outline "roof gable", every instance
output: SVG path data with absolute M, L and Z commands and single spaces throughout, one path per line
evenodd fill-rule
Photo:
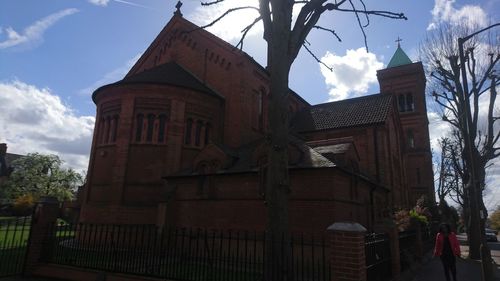
M 249 58 L 249 56 L 242 51 L 221 39 L 184 18 L 180 15 L 176 13 L 170 20 L 145 51 L 127 74 L 126 77 L 134 75 L 144 71 L 154 65 L 155 66 L 170 60 L 166 58 L 166 54 L 170 48 L 174 46 L 177 41 L 184 41 L 188 37 L 192 37 L 194 42 L 196 38 L 204 37 L 203 38 L 219 48 L 222 48 L 228 51 L 234 55 Z
M 392 96 L 389 94 L 377 94 L 373 95 L 316 105 L 297 113 L 292 120 L 291 124 L 292 128 L 295 132 L 303 132 L 321 130 L 345 128 L 359 126 L 376 124 L 385 122 L 392 106 Z

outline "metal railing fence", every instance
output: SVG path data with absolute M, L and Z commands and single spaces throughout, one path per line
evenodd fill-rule
M 387 234 L 379 234 L 374 233 L 365 235 L 365 250 L 367 273 L 367 281 L 382 281 L 391 280 L 392 276 L 391 267 L 391 256 L 390 243 L 389 238 Z
M 165 228 L 159 228 L 153 225 L 108 225 L 74 224 L 76 225 L 55 226 L 45 244 L 42 259 L 46 262 L 107 271 L 179 280 L 267 280 L 271 278 L 278 281 L 283 272 L 272 267 L 277 264 L 285 265 L 286 272 L 293 275 L 293 280 L 299 281 L 304 280 L 332 280 L 327 246 L 324 238 L 310 235 L 291 235 L 289 239 L 283 235 L 272 237 L 263 233 L 243 231 Z M 266 251 L 277 245 L 283 254 L 278 255 L 279 262 L 270 262 L 266 260 Z
M 17 217 L 10 219 L 4 219 L 0 220 L 0 277 L 10 276 L 14 275 L 21 274 L 23 269 L 27 248 L 31 224 L 31 217 Z

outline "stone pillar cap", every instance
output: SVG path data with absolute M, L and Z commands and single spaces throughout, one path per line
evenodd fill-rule
M 337 231 L 356 232 L 365 232 L 368 230 L 367 229 L 358 223 L 354 222 L 336 222 L 328 227 L 327 230 L 332 231 Z

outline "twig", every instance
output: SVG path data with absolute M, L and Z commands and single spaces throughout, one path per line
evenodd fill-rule
M 332 72 L 333 72 L 333 68 L 327 65 L 316 56 L 305 44 L 302 44 L 303 46 L 307 51 L 316 61 L 324 66 Z
M 342 41 L 338 34 L 332 29 L 324 28 L 325 27 L 315 25 L 315 26 L 312 27 L 318 29 L 332 33 L 338 40 L 339 42 L 343 42 Z

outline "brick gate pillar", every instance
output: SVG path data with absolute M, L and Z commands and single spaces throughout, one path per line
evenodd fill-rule
M 401 274 L 400 248 L 399 245 L 399 230 L 395 226 L 387 229 L 387 233 L 389 237 L 390 248 L 391 254 L 391 266 L 392 276 L 394 280 L 398 280 Z
M 365 236 L 366 230 L 361 224 L 350 222 L 339 222 L 329 226 L 327 230 L 328 232 L 331 247 L 330 260 L 331 264 L 333 281 L 366 281 L 366 270 L 365 247 Z
M 59 213 L 59 202 L 53 197 L 42 197 L 41 201 L 37 203 L 34 213 L 32 217 L 32 221 L 25 262 L 23 275 L 30 275 L 33 271 L 35 267 L 39 262 L 42 254 L 43 247 L 47 237 L 49 230 L 55 226 Z

